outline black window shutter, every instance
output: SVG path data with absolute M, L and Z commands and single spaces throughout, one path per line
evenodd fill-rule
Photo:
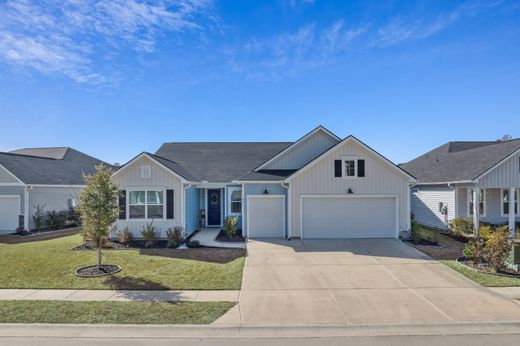
M 359 177 L 365 177 L 365 160 L 358 160 L 357 164 L 358 176 Z
M 120 190 L 119 195 L 119 219 L 121 220 L 126 219 L 126 190 Z
M 334 160 L 334 177 L 341 177 L 342 175 L 342 169 L 341 164 L 342 166 L 342 160 Z
M 174 190 L 167 190 L 166 193 L 166 209 L 167 207 L 166 218 L 169 219 L 174 219 Z

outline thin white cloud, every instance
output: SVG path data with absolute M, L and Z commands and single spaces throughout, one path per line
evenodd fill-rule
M 0 59 L 21 68 L 30 68 L 45 74 L 56 74 L 68 77 L 79 83 L 104 84 L 113 77 L 105 74 L 112 68 L 100 66 L 96 58 L 105 55 L 109 55 L 120 50 L 132 50 L 138 53 L 153 52 L 156 48 L 157 41 L 163 34 L 171 32 L 177 33 L 199 31 L 203 30 L 209 21 L 215 20 L 216 16 L 212 12 L 213 6 L 211 0 L 166 0 L 153 2 L 133 0 L 67 0 L 63 1 L 55 0 L 34 1 L 30 0 L 8 0 L 0 5 Z

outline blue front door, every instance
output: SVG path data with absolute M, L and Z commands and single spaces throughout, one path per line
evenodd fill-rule
M 218 189 L 209 189 L 208 192 L 207 211 L 208 209 L 208 226 L 217 226 L 221 224 L 221 197 L 220 199 L 221 191 Z

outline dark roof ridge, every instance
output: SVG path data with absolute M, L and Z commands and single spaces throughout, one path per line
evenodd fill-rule
M 47 157 L 31 155 L 17 153 L 7 152 L 0 152 L 0 154 L 6 155 L 17 156 L 23 157 L 40 159 L 47 160 L 62 160 L 60 159 L 56 159 L 51 157 Z

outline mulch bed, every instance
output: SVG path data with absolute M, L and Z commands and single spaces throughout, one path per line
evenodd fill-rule
M 0 235 L 0 243 L 7 244 L 12 244 L 30 242 L 53 239 L 79 233 L 82 227 L 73 227 L 59 230 L 31 232 L 28 232 L 22 235 L 18 234 L 14 234 Z
M 225 230 L 221 230 L 217 236 L 215 240 L 220 242 L 239 243 L 244 243 L 245 239 L 242 235 L 242 230 L 237 230 L 237 233 L 233 236 L 231 238 L 226 234 Z
M 89 278 L 110 275 L 117 273 L 121 271 L 121 267 L 117 265 L 105 264 L 100 266 L 94 265 L 80 268 L 76 270 L 76 275 L 80 277 Z
M 439 235 L 438 245 L 418 244 L 409 243 L 415 247 L 422 252 L 437 260 L 454 260 L 460 257 L 466 243 L 457 240 L 444 234 Z
M 500 271 L 496 271 L 489 267 L 489 264 L 483 261 L 480 266 L 475 266 L 472 261 L 465 257 L 466 256 L 462 256 L 455 259 L 458 263 L 467 267 L 472 270 L 485 274 L 508 277 L 516 278 L 520 278 L 520 273 L 515 271 L 511 269 L 505 269 Z

